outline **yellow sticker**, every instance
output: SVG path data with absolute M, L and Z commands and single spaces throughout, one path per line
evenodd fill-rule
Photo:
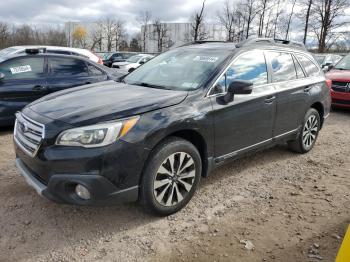
M 350 260 L 350 226 L 349 226 L 346 233 L 341 246 L 338 253 L 336 260 L 336 262 L 349 262 Z

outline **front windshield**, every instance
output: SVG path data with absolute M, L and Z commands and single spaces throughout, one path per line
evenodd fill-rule
M 343 58 L 336 64 L 335 69 L 346 70 L 350 70 L 350 55 L 348 55 Z
M 198 88 L 209 79 L 217 67 L 221 64 L 228 58 L 230 54 L 229 50 L 205 49 L 197 48 L 179 48 L 164 53 L 154 58 L 125 77 L 124 81 L 128 84 L 140 85 L 159 88 L 178 90 L 193 90 Z
M 8 47 L 10 48 L 7 48 L 0 50 L 0 56 L 5 56 L 9 54 L 14 53 L 16 50 L 17 52 L 17 49 L 12 47 Z
M 323 62 L 325 58 L 325 56 L 324 55 L 316 55 L 315 58 L 317 62 L 318 62 L 321 66 Z
M 139 55 L 134 55 L 136 56 L 133 56 L 127 59 L 126 62 L 131 63 L 136 63 L 143 57 Z

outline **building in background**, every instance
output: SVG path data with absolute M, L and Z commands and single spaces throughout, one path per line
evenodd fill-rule
M 141 26 L 141 35 L 146 35 L 145 39 L 140 41 L 145 41 L 145 48 L 144 52 L 152 53 L 156 53 L 165 51 L 171 48 L 177 47 L 193 41 L 192 33 L 192 27 L 191 23 L 162 23 L 158 24 L 150 24 L 146 26 Z M 226 33 L 224 28 L 220 25 L 210 24 L 205 24 L 205 35 L 202 40 L 213 41 L 226 41 Z M 144 34 L 145 29 L 146 33 Z

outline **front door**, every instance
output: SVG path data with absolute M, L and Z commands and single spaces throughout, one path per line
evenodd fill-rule
M 47 94 L 47 86 L 45 72 L 45 59 L 41 56 L 27 56 L 25 57 L 20 57 L 8 60 L 0 64 L 0 73 L 2 73 L 4 77 L 0 81 L 0 120 L 2 125 L 11 124 L 15 117 L 15 113 L 31 102 Z
M 269 84 L 267 69 L 264 53 L 261 51 L 249 51 L 238 56 L 217 83 L 214 88 L 215 92 L 210 94 L 210 98 L 212 103 L 215 122 L 215 154 L 218 161 L 224 160 L 237 154 L 271 142 L 276 108 L 276 97 L 274 85 Z M 223 103 L 221 98 L 226 92 L 228 86 L 234 80 L 247 80 L 253 82 L 253 90 L 252 94 L 242 95 L 235 95 L 234 100 L 227 104 Z

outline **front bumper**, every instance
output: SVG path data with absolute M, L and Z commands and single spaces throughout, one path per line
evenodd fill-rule
M 137 185 L 126 189 L 120 190 L 108 180 L 100 175 L 88 174 L 67 174 L 53 175 L 46 186 L 25 164 L 21 159 L 17 158 L 16 161 L 16 165 L 22 175 L 30 186 L 31 186 L 36 190 L 38 194 L 47 198 L 55 202 L 79 205 L 100 205 L 113 204 L 123 202 L 133 202 L 138 200 L 138 193 L 139 189 Z M 91 199 L 87 200 L 84 200 L 78 197 L 75 192 L 75 185 L 80 184 L 88 189 L 91 195 Z
M 332 90 L 331 89 L 332 105 L 338 107 L 350 108 L 350 93 L 340 92 L 336 92 Z

